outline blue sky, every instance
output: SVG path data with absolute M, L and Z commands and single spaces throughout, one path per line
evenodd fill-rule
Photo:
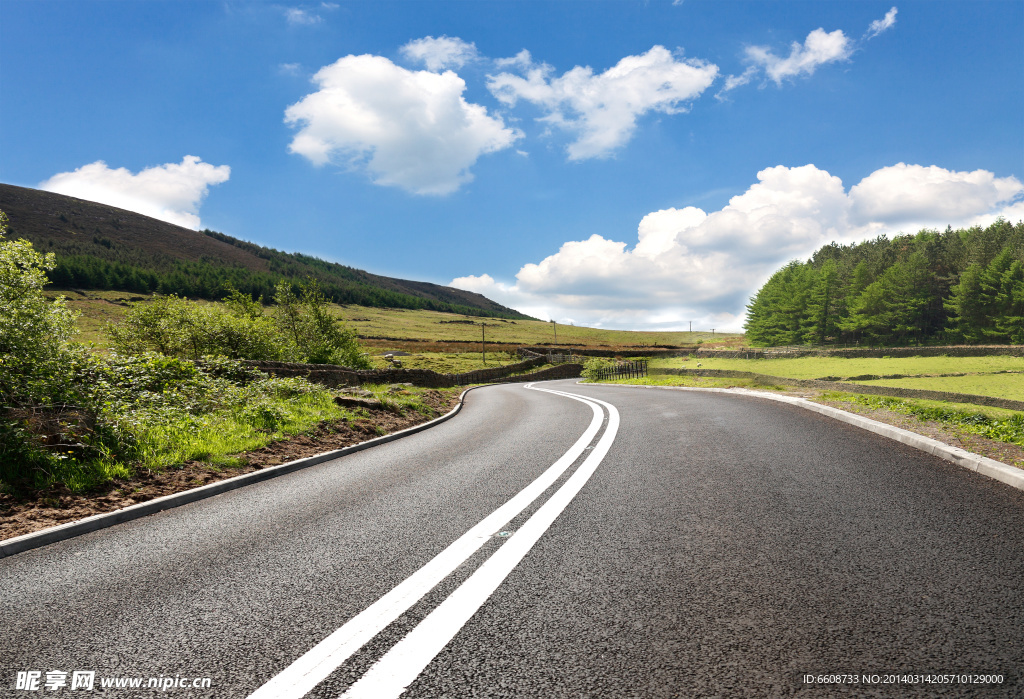
M 833 240 L 849 242 L 884 233 L 1024 218 L 1024 97 L 1024 2 L 723 1 L 315 2 L 308 3 L 0 0 L 0 181 L 102 201 L 282 249 L 309 253 L 379 273 L 465 287 L 532 314 L 565 322 L 631 329 L 740 328 L 744 304 L 773 270 Z

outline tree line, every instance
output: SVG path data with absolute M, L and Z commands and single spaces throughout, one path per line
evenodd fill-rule
M 862 344 L 888 346 L 955 343 L 1024 344 L 1024 221 L 1013 224 L 1001 218 L 985 228 L 923 230 L 915 235 L 882 236 L 858 244 L 822 246 L 807 262 L 793 261 L 775 273 L 750 301 L 745 329 L 748 341 L 755 346 Z
M 430 310 L 476 316 L 522 318 L 521 314 L 487 310 L 466 305 L 412 295 L 375 285 L 361 279 L 357 270 L 304 255 L 285 253 L 240 241 L 209 231 L 203 233 L 219 239 L 226 238 L 267 261 L 267 272 L 204 257 L 198 260 L 184 260 L 166 255 L 121 247 L 98 235 L 89 240 L 47 241 L 47 251 L 55 253 L 56 265 L 48 274 L 52 287 L 128 291 L 142 294 L 154 293 L 206 300 L 219 300 L 228 289 L 235 289 L 253 298 L 273 298 L 282 279 L 288 282 L 297 294 L 304 280 L 315 279 L 326 298 L 335 303 L 376 307 Z

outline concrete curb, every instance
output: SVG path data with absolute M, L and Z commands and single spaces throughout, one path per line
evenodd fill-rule
M 938 441 L 913 432 L 802 398 L 780 395 L 740 388 L 707 388 L 672 386 L 659 386 L 624 384 L 584 384 L 637 387 L 653 389 L 713 392 L 719 392 L 750 396 L 788 403 L 841 421 L 902 443 L 1004 483 L 1017 489 L 1024 490 L 1024 470 L 1009 465 Z
M 0 541 L 0 558 L 67 539 L 213 496 L 290 473 L 423 431 L 452 418 L 462 409 L 465 396 L 469 391 L 480 387 L 470 387 L 460 394 L 458 404 L 448 413 L 431 421 L 354 445 L 230 478 L 193 489 L 168 495 L 111 512 L 99 514 L 39 531 Z

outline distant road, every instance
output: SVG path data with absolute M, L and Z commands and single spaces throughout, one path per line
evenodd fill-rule
M 791 405 L 736 395 L 555 383 L 499 385 L 471 391 L 459 416 L 421 433 L 260 484 L 0 560 L 0 696 L 90 696 L 70 689 L 73 671 L 93 671 L 97 693 L 102 680 L 142 681 L 142 689 L 105 689 L 108 697 L 390 697 L 432 697 L 947 696 L 1021 696 L 1024 685 L 1024 493 L 891 441 Z M 19 672 L 67 672 L 67 687 L 34 693 L 15 689 Z M 150 680 L 199 684 L 158 692 L 144 686 Z M 856 687 L 816 684 L 827 675 Z M 1002 675 L 1002 684 L 976 684 L 987 675 Z

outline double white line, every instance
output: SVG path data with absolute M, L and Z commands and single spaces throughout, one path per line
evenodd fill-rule
M 407 611 L 486 543 L 497 532 L 538 498 L 582 455 L 599 431 L 604 420 L 601 405 L 608 411 L 608 425 L 589 455 L 564 484 L 454 592 L 367 671 L 343 696 L 348 699 L 398 697 L 476 612 L 522 559 L 587 482 L 607 453 L 617 434 L 619 416 L 615 407 L 603 401 L 555 390 L 537 388 L 527 383 L 526 387 L 580 401 L 592 407 L 593 418 L 586 431 L 568 451 L 526 488 L 481 521 L 415 573 L 329 636 L 252 694 L 248 699 L 298 699 L 309 692 L 376 635 Z

